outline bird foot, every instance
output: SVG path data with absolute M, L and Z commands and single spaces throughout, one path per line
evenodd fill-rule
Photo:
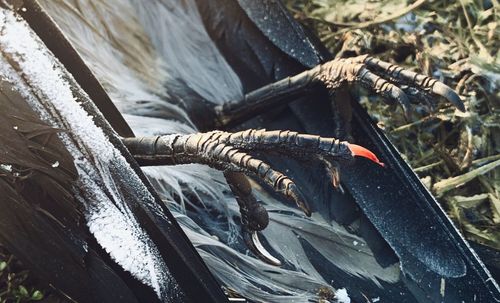
M 426 105 L 430 110 L 434 110 L 436 106 L 436 99 L 444 99 L 451 103 L 461 111 L 464 112 L 465 108 L 459 96 L 449 87 L 443 83 L 435 79 L 403 68 L 397 65 L 382 61 L 376 58 L 365 55 L 351 58 L 335 59 L 317 67 L 315 78 L 321 82 L 329 89 L 333 91 L 345 83 L 358 84 L 372 90 L 383 97 L 389 103 L 397 102 L 401 105 L 407 117 L 409 117 L 411 110 L 411 103 Z
M 265 262 L 276 265 L 280 264 L 279 260 L 266 251 L 259 240 L 257 232 L 265 228 L 269 221 L 267 212 L 261 204 L 257 202 L 251 193 L 251 188 L 246 179 L 241 173 L 253 175 L 289 200 L 293 201 L 307 216 L 311 216 L 311 211 L 305 199 L 295 183 L 286 175 L 274 169 L 267 163 L 249 154 L 254 151 L 275 153 L 291 158 L 307 160 L 314 158 L 319 159 L 330 172 L 333 186 L 339 186 L 339 176 L 337 168 L 338 163 L 350 162 L 357 156 L 366 158 L 378 164 L 384 166 L 374 153 L 363 147 L 333 138 L 328 138 L 289 131 L 250 130 L 232 133 L 220 131 L 187 135 L 171 135 L 137 138 L 125 138 L 123 142 L 137 161 L 143 165 L 169 165 L 193 163 L 205 164 L 225 172 L 226 177 L 238 201 L 242 217 L 243 235 L 246 244 L 253 253 Z

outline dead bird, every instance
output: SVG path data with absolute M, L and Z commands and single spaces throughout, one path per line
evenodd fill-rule
M 354 109 L 355 121 L 351 123 L 351 104 L 339 101 L 346 84 L 361 83 L 401 103 L 409 111 L 408 96 L 396 86 L 372 73 L 370 68 L 397 82 L 423 87 L 409 99 L 433 100 L 433 93 L 446 96 L 460 108 L 461 103 L 451 91 L 434 80 L 408 72 L 368 57 L 335 60 L 306 72 L 301 71 L 327 60 L 329 55 L 320 49 L 286 13 L 281 4 L 261 3 L 266 10 L 245 2 L 197 3 L 187 1 L 181 4 L 157 1 L 150 5 L 124 4 L 125 11 L 117 10 L 118 5 L 110 5 L 108 9 L 119 11 L 125 21 L 131 7 L 137 8 L 138 17 L 130 16 L 132 21 L 123 24 L 124 28 L 138 26 L 128 33 L 140 40 L 149 37 L 150 41 L 136 54 L 133 47 L 140 47 L 114 32 L 109 16 L 94 7 L 87 11 L 83 2 L 74 7 L 68 2 L 48 10 L 56 12 L 66 7 L 75 8 L 73 18 L 88 20 L 86 26 L 99 34 L 106 44 L 118 50 L 120 57 L 109 61 L 109 66 L 97 64 L 103 59 L 88 61 L 134 129 L 157 134 L 173 133 L 165 128 L 167 119 L 176 122 L 174 127 L 187 129 L 194 126 L 202 130 L 231 127 L 263 111 L 273 108 L 267 115 L 238 127 L 265 127 L 275 129 L 292 129 L 324 136 L 367 141 L 369 147 L 383 148 L 385 138 L 374 138 L 381 135 L 369 129 L 369 122 Z M 309 197 L 325 202 L 334 210 L 330 216 L 357 236 L 352 242 L 364 242 L 363 252 L 370 256 L 362 266 L 374 266 L 371 274 L 353 266 L 357 259 L 339 261 L 341 270 L 330 268 L 334 274 L 317 270 L 317 265 L 310 263 L 305 271 L 310 275 L 337 276 L 335 286 L 347 285 L 356 298 L 365 291 L 401 302 L 379 283 L 378 278 L 396 289 L 403 288 L 397 265 L 400 261 L 406 274 L 415 279 L 423 268 L 429 268 L 440 276 L 457 277 L 464 273 L 464 264 L 457 255 L 445 260 L 442 252 L 452 250 L 446 235 L 436 232 L 432 237 L 446 239 L 431 253 L 417 250 L 405 255 L 411 245 L 397 243 L 398 234 L 388 234 L 391 228 L 379 221 L 382 214 L 375 211 L 377 200 L 381 209 L 395 203 L 404 193 L 391 193 L 391 186 L 399 182 L 388 176 L 389 172 L 359 161 L 354 166 L 341 168 L 329 159 L 323 159 L 337 184 L 337 171 L 342 170 L 343 188 L 347 195 L 333 190 L 329 178 L 313 176 L 323 169 L 317 164 L 310 169 L 284 159 L 272 159 L 271 165 L 288 169 L 297 186 L 287 177 L 267 169 L 262 175 L 276 187 L 295 199 L 308 215 L 310 211 L 324 215 L 320 203 L 314 203 L 312 211 L 305 203 Z M 247 144 L 243 148 L 249 151 L 268 149 L 293 154 L 289 139 L 301 137 L 292 132 L 260 132 L 238 133 L 233 137 L 225 133 L 215 132 L 208 135 L 172 136 L 124 140 L 140 161 L 197 161 L 225 169 L 242 170 L 241 162 L 229 164 L 230 156 L 213 160 L 217 156 L 240 153 L 236 146 L 227 144 L 234 141 Z M 246 179 L 234 174 L 229 178 L 238 197 L 246 242 L 256 255 L 271 263 L 279 262 L 263 249 L 256 232 L 267 225 L 267 214 L 249 191 Z M 62 19 L 60 24 L 86 59 L 108 54 L 105 50 L 100 54 L 71 32 L 82 29 L 64 27 L 64 13 L 52 17 Z M 343 146 L 346 159 L 353 153 L 347 144 L 309 136 L 299 155 L 306 158 L 314 142 L 326 142 L 337 151 Z M 200 139 L 211 149 L 196 149 L 196 144 L 176 145 L 180 153 L 185 146 L 193 148 L 176 159 L 168 145 L 149 144 L 165 142 L 191 142 Z M 390 185 L 363 192 L 363 186 L 369 187 L 374 180 L 360 175 L 359 166 L 382 178 Z M 187 42 L 198 37 L 182 36 L 182 30 L 194 28 L 202 38 L 190 52 Z M 389 169 L 402 169 L 390 149 L 381 151 L 383 163 L 389 158 Z M 165 173 L 151 175 L 159 187 L 169 174 Z M 193 58 L 196 52 L 209 57 L 214 65 Z M 434 253 L 441 268 L 436 267 L 426 258 Z M 131 69 L 113 65 L 117 60 L 127 62 Z M 271 237 L 265 237 L 274 250 L 279 249 Z M 414 293 L 400 292 L 402 298 L 418 296 Z M 299 75 L 265 86 L 266 84 L 294 74 Z M 303 259 L 288 262 L 298 268 Z M 285 277 L 281 283 L 291 285 L 293 279 Z M 431 243 L 436 239 L 424 238 L 420 243 Z M 248 154 L 245 164 L 255 160 Z M 185 21 L 176 27 L 169 26 L 181 20 Z M 260 161 L 249 168 L 263 167 Z M 307 189 L 301 195 L 294 188 Z M 166 91 L 162 88 L 160 80 L 165 80 Z M 289 101 L 303 100 L 286 107 Z M 157 123 L 153 128 L 146 118 Z M 159 73 L 147 71 L 147 65 Z M 229 284 L 228 280 L 218 275 L 219 279 Z M 199 19 L 182 19 L 197 15 Z M 273 144 L 266 146 L 265 140 L 271 140 Z M 362 212 L 353 202 L 361 204 Z M 276 39 L 284 34 L 287 39 Z M 125 72 L 118 78 L 117 71 Z M 147 123 L 149 130 L 141 129 Z M 288 218 L 291 223 L 295 215 Z

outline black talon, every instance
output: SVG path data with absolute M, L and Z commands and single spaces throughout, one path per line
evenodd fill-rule
M 242 199 L 240 203 L 239 198 L 237 203 L 247 204 L 244 206 L 240 205 L 240 209 L 242 224 L 242 235 L 247 248 L 256 256 L 261 260 L 271 265 L 280 266 L 281 262 L 267 251 L 261 243 L 257 232 L 266 228 L 269 223 L 269 216 L 267 210 L 254 199 L 251 194 L 252 199 Z M 249 202 L 251 203 L 244 203 Z
M 435 94 L 443 97 L 449 101 L 455 106 L 462 112 L 465 112 L 465 106 L 456 92 L 448 86 L 440 82 L 436 82 L 433 86 L 431 91 Z
M 291 197 L 295 201 L 297 206 L 302 210 L 307 217 L 310 217 L 312 213 L 308 204 L 305 199 L 303 195 L 294 183 L 290 183 L 287 187 L 286 192 L 287 190 L 287 195 Z
M 461 111 L 465 113 L 465 107 L 459 96 L 455 92 L 455 91 L 443 83 L 432 78 L 403 68 L 380 60 L 372 57 L 365 57 L 360 61 L 364 62 L 367 66 L 377 70 L 381 73 L 386 75 L 391 81 L 402 84 L 413 86 L 417 89 L 420 89 L 425 92 L 429 91 L 434 94 L 443 97 L 450 102 Z
M 242 228 L 242 236 L 247 247 L 253 254 L 266 263 L 273 265 L 280 266 L 281 262 L 270 254 L 263 246 L 259 240 L 257 231 L 265 229 L 269 223 L 269 216 L 266 209 L 255 198 L 252 194 L 252 188 L 247 178 L 242 173 L 226 172 L 224 174 L 229 185 L 235 197 L 240 209 Z
M 389 98 L 398 102 L 401 106 L 407 118 L 409 117 L 411 111 L 411 107 L 409 99 L 405 92 L 401 89 L 395 85 L 391 83 L 377 75 L 371 72 L 367 69 L 363 67 L 366 71 L 359 75 L 359 79 L 360 83 L 364 86 L 376 92 L 385 98 Z
M 405 92 L 397 87 L 398 86 L 394 86 L 390 94 L 392 98 L 398 101 L 402 108 L 405 116 L 408 119 L 410 119 L 411 113 L 411 107 L 409 99 Z
M 256 231 L 243 230 L 242 235 L 243 233 L 243 238 L 246 245 L 252 253 L 256 255 L 259 259 L 271 265 L 278 266 L 282 265 L 281 261 L 276 258 L 269 253 L 263 246 L 260 240 Z

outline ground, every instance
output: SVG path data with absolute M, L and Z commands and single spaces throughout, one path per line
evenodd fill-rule
M 400 110 L 387 110 L 387 106 L 362 96 L 361 100 L 372 116 L 385 131 L 426 185 L 434 194 L 465 236 L 470 240 L 500 251 L 500 93 L 500 57 L 498 50 L 500 45 L 499 6 L 498 0 L 485 1 L 473 0 L 446 1 L 420 0 L 415 1 L 387 0 L 372 1 L 360 0 L 285 0 L 295 17 L 314 30 L 329 49 L 338 56 L 342 56 L 367 53 L 438 78 L 452 87 L 462 96 L 467 108 L 467 113 L 460 113 L 448 104 L 441 104 L 432 115 L 424 114 L 426 108 L 419 108 L 419 113 L 410 121 L 406 121 Z M 0 302 L 28 302 L 52 297 L 22 267 L 16 259 L 0 246 Z

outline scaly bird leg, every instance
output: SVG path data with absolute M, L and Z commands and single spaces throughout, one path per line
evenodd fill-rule
M 237 198 L 242 216 L 245 242 L 257 256 L 268 263 L 278 265 L 279 261 L 266 251 L 260 243 L 256 232 L 266 227 L 268 220 L 267 213 L 251 194 L 250 186 L 244 176 L 231 173 L 234 172 L 254 175 L 275 190 L 294 202 L 308 217 L 312 214 L 301 192 L 292 180 L 263 161 L 255 158 L 247 152 L 255 151 L 274 152 L 293 158 L 306 159 L 313 157 L 321 160 L 327 168 L 335 167 L 331 163 L 347 162 L 352 161 L 355 156 L 364 157 L 382 165 L 378 158 L 371 152 L 363 147 L 334 139 L 311 135 L 300 134 L 290 131 L 276 131 L 252 130 L 232 133 L 217 131 L 185 135 L 170 135 L 134 138 L 124 138 L 123 142 L 140 165 L 169 165 L 195 163 L 205 164 L 225 172 L 231 187 Z M 338 184 L 338 174 L 332 173 L 332 184 Z
M 450 102 L 460 110 L 465 111 L 464 106 L 458 95 L 448 86 L 430 77 L 413 72 L 369 56 L 359 56 L 354 58 L 335 59 L 292 77 L 286 78 L 246 94 L 242 100 L 230 101 L 216 108 L 217 119 L 216 124 L 222 128 L 233 125 L 274 108 L 279 105 L 285 104 L 319 87 L 323 87 L 329 90 L 330 95 L 346 85 L 357 84 L 372 90 L 383 97 L 389 103 L 396 102 L 401 105 L 406 115 L 410 115 L 411 107 L 410 102 L 417 103 L 423 103 L 433 108 L 435 104 L 434 99 L 443 98 Z

